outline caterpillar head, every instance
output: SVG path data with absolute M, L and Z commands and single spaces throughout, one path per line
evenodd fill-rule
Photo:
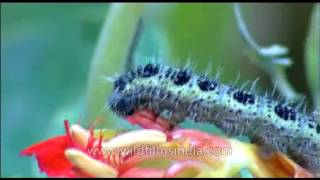
M 117 114 L 121 116 L 128 116 L 133 114 L 135 110 L 134 105 L 134 100 L 128 96 L 126 96 L 118 92 L 113 92 L 109 98 L 108 99 L 108 103 L 112 111 L 113 111 Z

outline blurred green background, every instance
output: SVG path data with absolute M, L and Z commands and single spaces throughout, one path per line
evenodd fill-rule
M 1 176 L 10 177 L 23 177 L 30 176 L 43 177 L 44 175 L 38 172 L 36 161 L 32 158 L 18 156 L 19 152 L 27 146 L 53 136 L 64 132 L 62 120 L 68 119 L 72 122 L 80 121 L 86 125 L 86 95 L 90 66 L 100 31 L 105 20 L 109 15 L 110 4 L 82 3 L 67 4 L 43 3 L 1 3 Z M 222 69 L 221 81 L 226 83 L 234 81 L 239 71 L 241 75 L 239 85 L 247 80 L 253 80 L 260 76 L 259 85 L 261 92 L 271 91 L 273 87 L 267 74 L 248 60 L 245 44 L 240 36 L 232 9 L 232 4 L 228 3 L 216 4 L 177 4 L 173 3 L 167 4 L 146 4 L 143 14 L 143 30 L 134 58 L 136 64 L 143 64 L 148 58 L 155 55 L 161 58 L 162 63 L 178 66 L 185 65 L 188 57 L 195 66 L 193 71 L 204 72 L 210 62 L 213 66 L 213 75 L 217 69 Z M 288 78 L 297 91 L 310 97 L 310 93 L 307 86 L 304 65 L 304 48 L 307 35 L 312 7 L 312 4 L 254 3 L 242 4 L 242 11 L 249 30 L 258 43 L 264 47 L 276 43 L 288 46 L 294 65 L 286 70 Z M 118 126 L 128 126 L 123 120 Z

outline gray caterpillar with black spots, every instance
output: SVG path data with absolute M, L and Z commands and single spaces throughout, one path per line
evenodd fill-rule
M 320 124 L 313 115 L 300 112 L 294 107 L 283 101 L 276 101 L 271 98 L 257 95 L 252 92 L 243 90 L 230 85 L 219 84 L 217 80 L 211 80 L 204 76 L 192 74 L 191 69 L 177 69 L 162 65 L 149 63 L 136 69 L 122 74 L 114 80 L 114 89 L 108 100 L 108 106 L 117 114 L 121 116 L 131 115 L 136 111 L 142 109 L 149 109 L 163 117 L 173 124 L 179 124 L 187 118 L 189 118 L 197 122 L 211 123 L 223 130 L 228 135 L 234 136 L 241 135 L 246 135 L 255 143 L 264 147 L 268 147 L 286 154 L 292 159 L 303 167 L 317 174 L 319 173 L 320 165 Z

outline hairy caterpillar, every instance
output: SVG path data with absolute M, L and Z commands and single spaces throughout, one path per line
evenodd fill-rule
M 173 124 L 178 124 L 188 117 L 196 122 L 204 122 L 211 123 L 222 129 L 227 135 L 246 135 L 255 143 L 285 153 L 299 164 L 313 172 L 319 173 L 320 165 L 320 124 L 313 115 L 300 112 L 294 107 L 283 101 L 276 101 L 271 98 L 256 95 L 252 92 L 243 90 L 229 85 L 220 84 L 215 80 L 211 80 L 204 76 L 193 75 L 190 69 L 176 69 L 162 65 L 149 63 L 136 69 L 125 73 L 119 76 L 114 82 L 114 91 L 108 100 L 108 104 L 113 111 L 121 116 L 129 115 L 140 109 L 149 109 L 159 114 Z

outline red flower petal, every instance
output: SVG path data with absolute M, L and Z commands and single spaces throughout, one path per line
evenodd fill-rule
M 49 139 L 33 145 L 25 149 L 21 152 L 21 155 L 28 156 L 36 155 L 35 156 L 36 158 L 41 172 L 45 172 L 49 177 L 75 177 L 75 173 L 72 170 L 72 166 L 66 158 L 64 154 L 65 149 L 69 147 L 70 145 L 70 140 L 68 136 L 64 135 L 65 136 L 59 136 L 52 138 Z
M 30 156 L 35 155 L 38 163 L 39 168 L 41 172 L 45 172 L 48 177 L 90 177 L 73 166 L 65 156 L 65 150 L 72 147 L 85 152 L 86 153 L 88 148 L 92 148 L 95 140 L 93 133 L 93 128 L 90 128 L 90 134 L 87 147 L 83 147 L 72 140 L 69 123 L 66 119 L 64 122 L 65 127 L 66 135 L 58 136 L 41 142 L 33 145 L 23 150 L 20 155 L 26 156 Z M 102 155 L 95 156 L 92 158 L 102 159 L 104 155 L 100 154 Z M 102 136 L 100 136 L 100 141 L 99 139 L 100 145 L 97 147 L 101 149 Z

